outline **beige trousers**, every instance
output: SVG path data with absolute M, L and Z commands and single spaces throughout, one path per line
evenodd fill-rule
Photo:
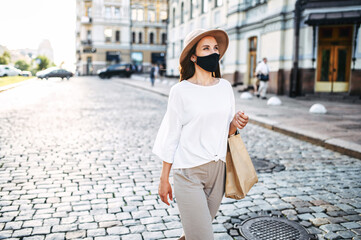
M 225 162 L 218 160 L 217 162 L 213 161 L 193 168 L 177 169 L 173 169 L 174 189 L 176 201 L 179 209 L 184 234 L 186 240 L 214 240 L 212 222 L 219 208 L 224 194 L 225 178 Z
M 261 97 L 266 97 L 266 94 L 268 86 L 268 81 L 260 81 L 260 86 L 258 92 L 259 92 Z

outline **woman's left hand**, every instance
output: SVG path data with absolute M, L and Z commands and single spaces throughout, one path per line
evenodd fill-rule
M 232 121 L 232 124 L 239 129 L 242 129 L 247 125 L 249 118 L 248 116 L 243 113 L 245 112 L 238 111 L 235 115 Z

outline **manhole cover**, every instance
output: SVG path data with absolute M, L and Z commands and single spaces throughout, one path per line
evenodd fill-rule
M 295 222 L 282 218 L 275 217 L 269 216 L 260 216 L 256 217 L 250 218 L 241 223 L 239 226 L 236 223 L 235 227 L 239 229 L 240 234 L 248 240 L 309 240 L 314 239 L 314 236 L 309 234 L 305 228 L 301 225 Z

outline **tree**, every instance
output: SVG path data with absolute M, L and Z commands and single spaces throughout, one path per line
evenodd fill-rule
M 11 57 L 9 52 L 5 51 L 4 52 L 2 56 L 0 56 L 0 64 L 4 64 L 5 65 L 9 64 L 10 60 L 11 62 Z
M 43 55 L 39 55 L 36 60 L 38 64 L 37 70 L 41 71 L 42 70 L 48 68 L 50 64 L 50 60 L 45 56 Z
M 29 70 L 30 66 L 30 65 L 23 60 L 19 60 L 15 62 L 15 67 L 23 71 L 25 71 Z

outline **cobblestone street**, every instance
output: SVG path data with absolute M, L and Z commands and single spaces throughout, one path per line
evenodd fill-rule
M 34 81 L 13 89 L 0 93 L 0 239 L 47 239 L 85 239 L 106 240 L 177 239 L 182 231 L 178 210 L 175 201 L 169 207 L 161 201 L 157 194 L 162 162 L 151 153 L 153 142 L 167 105 L 167 97 L 122 84 L 121 79 L 100 80 L 96 77 L 76 77 L 67 82 L 56 79 Z M 298 221 L 312 233 L 318 234 L 319 239 L 361 239 L 361 161 L 249 123 L 241 133 L 252 158 L 268 160 L 286 166 L 284 171 L 259 174 L 259 181 L 246 198 L 239 201 L 224 198 L 213 224 L 216 240 L 243 239 L 232 225 L 267 210 L 277 211 L 288 219 Z

